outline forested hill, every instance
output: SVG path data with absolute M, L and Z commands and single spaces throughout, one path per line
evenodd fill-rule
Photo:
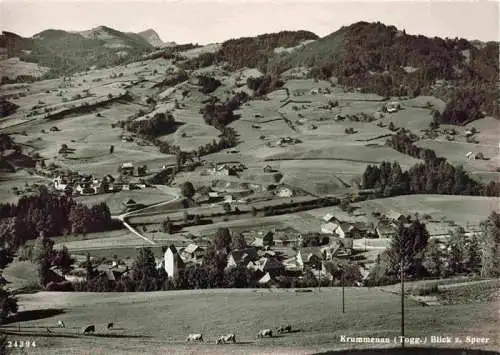
M 441 118 L 443 122 L 462 124 L 483 116 L 481 112 L 498 117 L 499 44 L 495 42 L 484 43 L 457 38 L 453 39 L 431 38 L 420 35 L 409 35 L 393 26 L 387 26 L 381 23 L 359 22 L 346 27 L 294 51 L 273 56 L 269 61 L 268 69 L 273 70 L 276 74 L 289 68 L 299 66 L 312 66 L 312 76 L 323 79 L 329 78 L 333 75 L 338 78 L 339 84 L 387 96 L 411 96 L 427 94 L 435 95 L 446 100 L 450 103 Z
M 51 72 L 53 76 L 63 75 L 85 70 L 92 66 L 102 67 L 116 65 L 139 58 L 142 54 L 154 48 L 149 42 L 138 35 L 131 33 L 127 34 L 104 26 L 100 26 L 94 29 L 77 33 L 51 29 L 43 31 L 30 38 L 24 38 L 12 33 L 4 32 L 0 36 L 0 48 L 4 48 L 7 53 L 8 57 L 19 57 L 22 61 L 37 63 L 43 66 L 51 68 Z

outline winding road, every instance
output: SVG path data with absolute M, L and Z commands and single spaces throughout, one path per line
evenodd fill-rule
M 135 235 L 153 245 L 157 245 L 157 243 L 147 237 L 143 235 L 135 229 L 127 222 L 127 218 L 137 213 L 142 212 L 154 207 L 166 205 L 173 203 L 181 199 L 180 190 L 168 186 L 162 185 L 154 185 L 154 187 L 164 192 L 169 195 L 174 196 L 174 198 L 170 200 L 158 203 L 136 210 L 128 212 L 118 215 L 112 216 L 112 219 L 120 220 L 127 229 Z

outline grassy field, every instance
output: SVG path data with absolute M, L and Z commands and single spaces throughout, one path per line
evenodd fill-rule
M 105 202 L 109 207 L 112 214 L 116 214 L 121 212 L 125 209 L 123 202 L 131 198 L 139 204 L 147 205 L 151 205 L 171 200 L 173 197 L 156 188 L 145 188 L 140 190 L 126 191 L 122 191 L 115 193 L 104 194 L 88 196 L 82 196 L 75 198 L 76 201 L 90 206 L 98 203 Z
M 421 215 L 428 214 L 432 216 L 433 220 L 439 220 L 443 218 L 453 221 L 460 225 L 464 226 L 468 223 L 475 225 L 486 219 L 492 211 L 500 211 L 500 206 L 498 202 L 498 198 L 492 197 L 464 196 L 438 195 L 411 195 L 404 196 L 365 201 L 355 205 L 360 206 L 365 212 L 377 211 L 385 213 L 391 210 L 405 214 L 413 214 L 417 212 Z
M 231 290 L 175 291 L 130 294 L 44 293 L 21 295 L 19 299 L 21 315 L 25 314 L 41 318 L 19 322 L 22 335 L 15 338 L 36 340 L 37 346 L 33 353 L 59 354 L 90 350 L 93 354 L 98 348 L 104 354 L 128 354 L 142 352 L 151 353 L 195 353 L 227 351 L 242 351 L 248 353 L 264 353 L 271 347 L 292 355 L 294 348 L 300 351 L 313 352 L 344 348 L 349 344 L 340 343 L 340 336 L 373 336 L 393 338 L 399 334 L 400 312 L 400 296 L 372 289 L 350 288 L 345 289 L 346 313 L 341 313 L 341 288 L 331 288 L 309 293 L 296 293 L 291 290 Z M 414 301 L 406 300 L 406 335 L 411 336 L 426 336 L 437 335 L 490 337 L 489 349 L 499 345 L 493 329 L 499 325 L 497 316 L 491 312 L 492 303 L 455 306 L 424 307 Z M 209 344 L 186 346 L 182 344 L 187 334 L 202 332 L 206 342 L 213 343 L 217 335 L 234 332 L 239 342 L 238 346 L 215 347 Z M 257 341 L 256 334 L 259 329 L 277 326 L 290 323 L 299 332 Z M 77 334 L 80 329 L 89 324 L 96 325 L 96 335 L 87 337 Z M 66 323 L 67 329 L 55 329 L 58 318 Z M 11 323 L 3 328 L 13 332 L 17 330 L 19 324 Z M 109 331 L 104 329 L 107 322 L 114 322 L 116 329 Z M 47 335 L 45 327 L 51 327 L 53 334 Z

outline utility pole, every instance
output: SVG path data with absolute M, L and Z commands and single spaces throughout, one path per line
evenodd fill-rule
M 405 333 L 405 328 L 404 330 L 405 325 L 404 316 L 405 316 L 404 309 L 404 302 L 405 298 L 404 291 L 405 293 L 404 286 L 404 257 L 403 255 L 401 262 L 400 276 L 401 282 L 401 347 L 404 348 L 405 346 L 405 341 L 404 337 Z

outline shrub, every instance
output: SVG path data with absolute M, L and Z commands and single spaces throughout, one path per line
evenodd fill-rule
M 71 292 L 75 291 L 75 288 L 71 282 L 67 281 L 62 281 L 64 282 L 50 282 L 46 285 L 45 290 L 48 291 L 67 292 Z

